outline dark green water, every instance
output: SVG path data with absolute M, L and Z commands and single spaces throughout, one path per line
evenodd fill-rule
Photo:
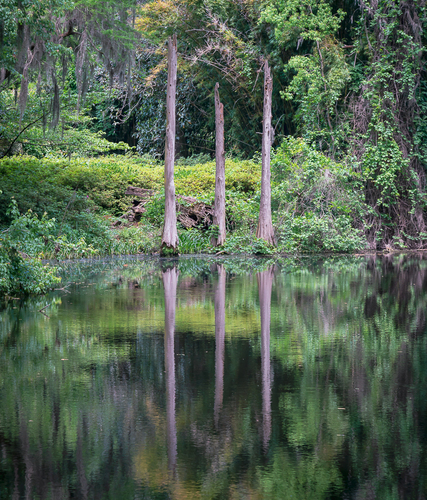
M 168 499 L 422 499 L 427 497 L 427 294 L 427 256 L 353 257 L 306 261 L 237 259 L 181 259 L 174 263 L 133 259 L 71 264 L 64 271 L 64 288 L 39 299 L 9 301 L 0 313 L 0 499 L 13 499 Z

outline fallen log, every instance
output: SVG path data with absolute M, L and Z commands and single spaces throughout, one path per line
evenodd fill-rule
M 187 229 L 195 227 L 202 227 L 207 228 L 212 224 L 213 218 L 213 207 L 192 197 L 177 195 L 177 220 Z
M 188 196 L 176 195 L 176 202 L 177 220 L 184 228 L 188 229 L 196 227 L 208 228 L 212 223 L 214 210 L 212 206 L 200 201 L 193 197 Z M 141 216 L 146 210 L 145 206 L 155 194 L 153 190 L 130 186 L 125 190 L 125 195 L 134 197 L 132 201 L 133 205 L 122 217 L 130 222 L 138 222 L 141 218 Z

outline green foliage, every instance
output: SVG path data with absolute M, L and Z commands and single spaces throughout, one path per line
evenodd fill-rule
M 299 133 L 310 142 L 315 141 L 323 150 L 323 142 L 327 144 L 331 153 L 335 155 L 338 144 L 337 139 L 343 139 L 342 132 L 337 125 L 338 114 L 336 106 L 350 77 L 344 53 L 335 37 L 344 17 L 344 12 L 339 8 L 334 15 L 330 2 L 306 0 L 302 2 L 293 0 L 275 2 L 274 5 L 266 3 L 261 14 L 260 21 L 271 23 L 275 28 L 275 37 L 280 46 L 290 48 L 297 43 L 297 48 L 302 44 L 306 50 L 309 46 L 311 54 L 293 55 L 285 66 L 285 71 L 291 76 L 291 82 L 282 94 L 285 99 L 297 101 L 298 107 L 294 119 L 298 126 Z
M 284 214 L 277 229 L 278 247 L 279 251 L 290 253 L 300 252 L 307 253 L 332 252 L 347 253 L 365 249 L 366 247 L 366 241 L 362 232 L 353 226 L 351 217 L 343 215 L 335 217 L 321 217 L 309 212 L 299 216 L 295 216 L 291 214 Z
M 25 153 L 44 156 L 53 152 L 57 155 L 92 155 L 107 151 L 128 149 L 129 145 L 121 143 L 113 145 L 104 138 L 104 130 L 90 130 L 91 108 L 105 96 L 106 90 L 99 82 L 104 72 L 108 74 L 110 90 L 114 80 L 123 81 L 126 71 L 130 76 L 130 68 L 137 39 L 132 20 L 135 15 L 136 2 L 129 0 L 98 2 L 83 0 L 68 2 L 61 0 L 43 0 L 31 1 L 5 0 L 0 8 L 0 156 L 14 154 L 17 148 Z M 97 84 L 92 85 L 95 75 Z
M 62 95 L 63 104 L 61 118 L 61 123 L 54 127 L 48 123 L 47 109 L 50 107 L 49 98 L 40 94 L 40 89 L 34 84 L 29 84 L 28 93 L 25 112 L 21 114 L 19 109 L 15 105 L 15 96 L 12 90 L 0 90 L 0 156 L 6 154 L 13 140 L 17 139 L 10 153 L 19 153 L 33 156 L 40 158 L 51 156 L 70 158 L 95 156 L 112 152 L 127 151 L 131 149 L 128 144 L 121 142 L 111 142 L 105 139 L 104 130 L 92 131 L 92 119 L 86 114 L 78 114 L 71 107 L 76 105 L 76 96 Z
M 109 243 L 109 245 L 106 249 L 107 253 L 114 255 L 125 255 L 148 254 L 158 252 L 161 238 L 160 228 L 146 223 L 136 226 L 132 226 L 120 228 L 116 230 L 114 236 Z
M 277 213 L 277 236 L 279 249 L 286 252 L 349 252 L 366 248 L 366 241 L 363 234 L 364 220 L 367 214 L 367 208 L 363 199 L 361 176 L 351 164 L 339 164 L 314 149 L 301 139 L 288 138 L 274 153 L 272 159 L 272 176 L 274 186 L 272 192 L 272 204 Z
M 246 254 L 262 256 L 269 256 L 277 253 L 277 250 L 265 241 L 265 240 L 257 238 L 253 235 L 249 233 L 244 233 L 242 230 L 227 236 L 226 240 L 220 251 L 221 253 L 234 254 Z
M 256 230 L 259 212 L 259 192 L 252 196 L 248 197 L 245 193 L 238 191 L 231 193 L 226 193 L 226 222 L 228 231 L 239 231 L 242 233 L 253 234 Z
M 379 194 L 379 196 L 376 202 L 379 207 L 389 207 L 397 202 L 401 187 L 399 184 L 403 174 L 407 172 L 410 162 L 408 158 L 404 158 L 396 142 L 392 137 L 379 139 L 375 145 L 371 144 L 367 145 L 362 160 L 363 173 L 366 180 L 371 182 Z
M 79 226 L 79 216 L 101 209 L 120 216 L 130 206 L 132 198 L 123 194 L 129 185 L 154 190 L 157 194 L 146 207 L 147 211 L 144 217 L 156 225 L 161 225 L 163 221 L 164 199 L 162 194 L 163 180 L 163 165 L 144 158 L 120 156 L 74 159 L 70 161 L 63 159 L 37 159 L 33 157 L 20 156 L 0 159 L 0 172 L 3 192 L 0 196 L 0 224 L 10 223 L 7 213 L 7 207 L 12 196 L 16 199 L 21 210 L 25 212 L 30 209 L 41 217 L 44 212 L 60 221 L 65 216 Z M 215 162 L 203 164 L 176 166 L 175 172 L 176 193 L 204 198 L 210 202 L 213 198 L 215 183 Z M 226 188 L 231 193 L 239 191 L 243 193 L 239 197 L 243 200 L 257 190 L 260 177 L 260 166 L 251 161 L 226 160 Z M 230 200 L 234 199 L 235 195 L 230 195 Z
M 23 258 L 16 249 L 13 243 L 3 236 L 0 236 L 0 297 L 6 295 L 17 295 L 40 294 L 45 293 L 59 283 L 60 279 L 57 275 L 57 268 L 48 264 L 43 264 L 38 258 Z
M 273 24 L 275 27 L 275 38 L 283 45 L 290 45 L 300 39 L 314 41 L 320 41 L 329 36 L 333 36 L 339 28 L 344 16 L 344 12 L 340 9 L 333 15 L 331 4 L 325 1 L 309 0 L 300 1 L 296 0 L 279 0 L 273 4 L 265 3 L 261 15 L 260 20 Z
M 93 159 L 87 158 L 71 160 L 55 159 L 37 159 L 33 157 L 21 157 L 5 158 L 0 160 L 0 169 L 3 193 L 0 197 L 0 223 L 8 222 L 6 211 L 10 198 L 14 196 L 23 212 L 31 209 L 40 216 L 45 212 L 60 221 L 68 204 L 67 217 L 92 209 L 94 205 L 121 214 L 131 200 L 123 195 L 129 185 L 158 189 L 162 186 L 162 167 L 140 165 L 142 160 L 120 156 Z
M 0 295 L 25 294 L 37 294 L 44 293 L 61 280 L 57 275 L 57 269 L 41 262 L 38 257 L 43 247 L 49 239 L 51 231 L 54 225 L 55 220 L 47 220 L 45 216 L 39 220 L 37 216 L 31 213 L 20 216 L 15 199 L 11 202 L 10 213 L 12 221 L 11 226 L 0 234 Z
M 211 161 L 201 164 L 195 164 L 191 161 L 181 163 L 179 162 L 175 169 L 175 185 L 177 194 L 196 196 L 196 197 L 213 196 L 215 187 L 215 162 Z M 225 182 L 227 191 L 237 192 L 237 191 L 248 194 L 254 193 L 257 189 L 260 182 L 260 165 L 248 160 L 239 160 L 227 159 L 225 169 Z
M 187 229 L 179 232 L 179 250 L 180 254 L 189 254 L 206 253 L 213 250 L 210 243 L 211 233 L 209 232 L 202 232 L 195 229 Z

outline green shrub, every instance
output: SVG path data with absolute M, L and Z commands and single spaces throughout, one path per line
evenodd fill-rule
M 350 217 L 341 215 L 333 218 L 321 217 L 309 212 L 300 216 L 296 216 L 285 214 L 279 224 L 276 233 L 279 251 L 292 253 L 299 252 L 307 253 L 326 252 L 340 252 L 345 253 L 366 248 L 366 241 L 362 231 L 352 226 L 352 221 Z
M 249 196 L 245 193 L 237 191 L 235 192 L 226 192 L 226 213 L 227 231 L 235 231 L 246 232 L 249 234 L 253 234 L 256 230 L 259 213 L 259 192 L 255 195 Z
M 177 166 L 175 170 L 175 182 L 176 192 L 183 195 L 199 197 L 213 196 L 215 189 L 215 177 L 216 165 L 214 160 L 203 164 Z M 260 166 L 252 161 L 231 160 L 226 160 L 225 171 L 225 182 L 227 191 L 238 191 L 246 193 L 253 193 L 259 188 L 260 178 Z
M 160 192 L 164 184 L 164 169 L 163 164 L 145 157 L 141 158 L 115 155 L 106 157 L 71 159 L 73 160 L 47 158 L 43 159 L 23 156 L 0 159 L 0 172 L 3 194 L 0 195 L 0 224 L 11 223 L 5 215 L 7 207 L 12 197 L 16 199 L 22 211 L 30 209 L 41 217 L 45 211 L 48 216 L 61 220 L 66 210 L 68 219 L 83 211 L 96 207 L 119 216 L 131 205 L 132 197 L 124 195 L 126 188 L 130 185 Z M 212 199 L 215 187 L 215 161 L 202 164 L 189 161 L 175 167 L 175 184 L 177 194 L 188 195 L 204 198 Z M 259 186 L 260 174 L 260 166 L 250 161 L 226 160 L 226 187 L 228 191 L 238 190 L 245 193 L 254 193 Z
M 288 252 L 348 252 L 366 248 L 367 244 L 364 234 L 364 221 L 367 211 L 363 193 L 363 180 L 360 173 L 351 163 L 337 163 L 316 150 L 301 139 L 287 138 L 272 156 L 272 207 L 276 217 L 276 230 L 280 250 Z
M 225 253 L 232 254 L 241 254 L 262 255 L 266 256 L 276 253 L 276 249 L 264 240 L 257 238 L 251 234 L 246 232 L 238 232 L 233 234 L 228 235 L 224 244 L 221 250 Z
M 146 223 L 135 226 L 125 227 L 114 231 L 114 236 L 111 241 L 110 245 L 107 249 L 108 253 L 116 255 L 124 255 L 144 253 L 148 254 L 160 251 L 159 250 L 161 236 L 160 229 L 149 224 Z
M 43 264 L 40 259 L 28 257 L 24 258 L 16 247 L 14 241 L 4 231 L 0 238 L 0 296 L 17 294 L 21 295 L 32 294 L 41 294 L 46 292 L 60 282 L 60 278 L 57 275 L 57 268 L 47 264 Z
M 186 254 L 207 253 L 212 251 L 212 247 L 210 243 L 211 234 L 209 231 L 205 232 L 200 231 L 196 229 L 190 229 L 186 230 L 179 231 L 179 244 L 178 248 L 180 254 Z

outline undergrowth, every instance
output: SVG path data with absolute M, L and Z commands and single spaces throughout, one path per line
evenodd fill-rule
M 69 259 L 131 254 L 159 254 L 164 215 L 163 164 L 145 157 L 112 157 L 68 160 L 16 157 L 0 159 L 0 173 L 2 180 L 0 196 L 1 257 L 0 266 L 0 293 L 12 293 L 18 289 L 25 293 L 41 293 L 57 283 L 54 267 L 42 264 L 41 259 Z M 335 162 L 300 139 L 287 139 L 272 153 L 272 211 L 277 245 L 273 246 L 256 237 L 260 199 L 260 161 L 226 160 L 226 217 L 227 237 L 223 247 L 215 248 L 210 244 L 216 228 L 206 224 L 190 229 L 178 226 L 180 254 L 210 253 L 215 254 L 247 254 L 273 256 L 282 253 L 351 252 L 367 248 L 366 233 L 369 210 L 363 198 L 363 173 L 351 161 Z M 178 162 L 175 171 L 176 194 L 194 197 L 208 204 L 214 203 L 215 163 L 199 157 Z M 124 194 L 128 186 L 150 189 L 154 194 L 145 205 L 140 221 L 132 224 L 121 218 L 135 199 Z M 39 283 L 38 288 L 31 286 L 32 281 Z

